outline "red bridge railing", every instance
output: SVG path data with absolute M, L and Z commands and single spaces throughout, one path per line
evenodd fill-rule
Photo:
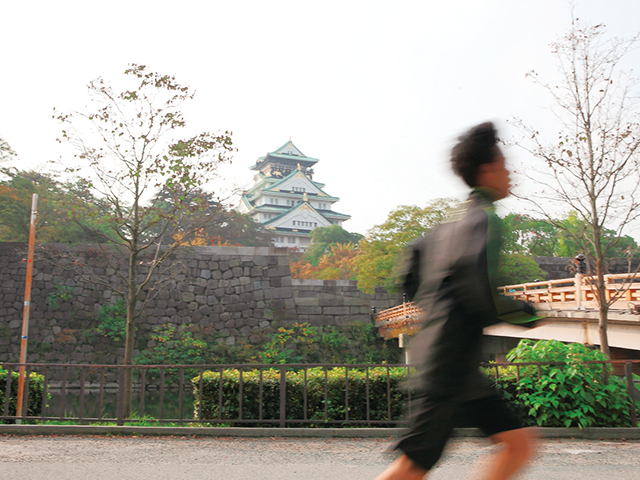
M 505 296 L 527 301 L 536 304 L 545 304 L 545 308 L 561 310 L 573 309 L 594 309 L 598 307 L 597 293 L 594 287 L 594 276 L 577 274 L 574 278 L 559 279 L 498 287 L 499 292 Z M 422 313 L 421 309 L 412 302 L 405 302 L 400 305 L 379 312 L 375 317 L 375 322 L 382 338 L 396 338 L 403 334 L 413 335 L 418 331 Z M 632 274 L 613 274 L 605 276 L 606 288 L 605 292 L 607 301 L 615 300 L 611 309 L 620 310 L 625 310 L 636 313 L 640 308 L 640 278 Z

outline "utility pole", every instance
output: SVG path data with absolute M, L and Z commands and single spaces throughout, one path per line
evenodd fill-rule
M 25 367 L 27 355 L 27 347 L 29 323 L 33 269 L 33 263 L 35 244 L 36 223 L 38 196 L 35 192 L 32 196 L 32 203 L 29 240 L 26 279 L 25 294 L 21 340 L 20 361 L 16 413 L 16 417 L 23 417 L 25 373 Z M 16 423 L 21 424 L 21 418 L 16 418 Z

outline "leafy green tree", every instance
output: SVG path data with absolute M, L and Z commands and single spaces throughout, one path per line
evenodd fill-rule
M 361 234 L 348 232 L 339 225 L 332 225 L 325 227 L 319 227 L 312 230 L 310 234 L 311 243 L 305 252 L 304 259 L 314 266 L 317 266 L 320 260 L 326 253 L 330 251 L 331 247 L 340 244 L 346 244 L 351 243 L 355 245 L 364 237 Z
M 394 269 L 401 255 L 408 244 L 442 222 L 460 203 L 454 199 L 437 199 L 432 201 L 423 208 L 416 206 L 401 206 L 392 211 L 385 222 L 370 229 L 358 245 L 361 254 L 356 257 L 355 262 L 359 289 L 372 293 L 377 286 L 383 286 L 390 291 L 398 291 L 398 279 Z
M 559 239 L 559 232 L 557 227 L 551 223 L 543 219 L 537 219 L 526 215 L 511 213 L 504 217 L 502 222 L 503 242 L 503 251 L 507 254 L 522 254 L 534 256 L 557 256 L 558 243 Z
M 184 244 L 203 246 L 221 245 L 225 246 L 238 245 L 251 246 L 268 246 L 272 243 L 273 233 L 265 230 L 249 216 L 240 213 L 226 205 L 218 198 L 211 194 L 200 189 L 185 193 L 164 188 L 155 195 L 153 202 L 164 211 L 170 211 L 176 208 L 177 204 L 201 202 L 201 211 L 198 216 L 188 215 L 176 217 L 175 224 L 171 225 L 170 230 L 174 232 L 173 236 L 162 236 L 162 243 L 169 244 L 179 241 Z M 197 231 L 191 241 L 185 241 L 184 233 L 193 230 L 194 221 L 198 226 Z M 165 225 L 159 224 L 147 232 L 147 235 L 157 235 Z
M 532 256 L 520 253 L 502 254 L 499 261 L 498 274 L 498 285 L 512 285 L 530 282 L 540 279 L 541 280 L 546 277 L 546 273 L 541 269 Z
M 69 217 L 67 206 L 70 202 L 76 202 L 80 199 L 97 210 L 101 209 L 100 202 L 83 191 L 83 180 L 75 184 L 63 184 L 51 174 L 33 171 L 21 171 L 14 168 L 1 168 L 0 173 L 4 177 L 0 182 L 0 241 L 10 241 L 27 242 L 29 233 L 32 194 L 37 193 L 39 197 L 38 203 L 37 242 L 42 243 L 90 243 L 97 239 L 96 233 L 88 229 L 81 218 L 75 221 Z M 107 237 L 104 232 L 99 237 Z
M 64 125 L 60 141 L 69 144 L 75 151 L 75 162 L 69 159 L 64 162 L 67 173 L 87 179 L 86 189 L 108 207 L 105 211 L 96 210 L 81 198 L 69 205 L 69 217 L 82 222 L 97 235 L 107 231 L 107 239 L 117 248 L 105 248 L 103 244 L 98 244 L 102 258 L 121 280 L 113 285 L 100 276 L 80 272 L 86 279 L 109 288 L 126 301 L 126 335 L 123 363 L 133 364 L 135 323 L 149 301 L 158 294 L 160 273 L 172 273 L 180 266 L 174 262 L 165 263 L 179 246 L 193 236 L 211 221 L 207 196 L 201 189 L 216 176 L 219 164 L 230 161 L 230 155 L 234 150 L 229 132 L 215 134 L 207 132 L 180 139 L 179 131 L 187 126 L 181 110 L 183 103 L 195 97 L 189 88 L 178 83 L 174 77 L 151 72 L 143 65 L 132 64 L 124 71 L 129 88 L 117 93 L 102 77 L 90 82 L 88 88 L 92 101 L 85 112 L 54 113 L 54 117 Z M 125 404 L 127 417 L 131 410 L 132 372 L 128 369 L 125 381 Z M 169 193 L 172 202 L 160 202 L 153 193 L 163 190 Z M 125 273 L 117 265 L 124 255 L 128 266 Z M 179 235 L 180 240 L 168 244 L 165 240 Z M 145 272 L 141 271 L 140 263 L 145 263 Z
M 544 219 L 539 219 L 524 215 L 510 213 L 503 220 L 503 248 L 506 254 L 521 253 L 526 255 L 539 256 L 573 257 L 581 253 L 588 254 L 593 258 L 595 251 L 588 244 L 585 252 L 585 246 L 578 239 L 587 234 L 590 226 L 575 211 L 571 211 L 565 216 L 560 218 Z M 622 236 L 617 236 L 617 232 L 611 229 L 603 229 L 603 236 L 606 247 L 604 259 L 625 258 L 634 255 L 638 252 L 638 246 L 634 239 L 628 235 Z
M 557 85 L 548 83 L 533 70 L 528 76 L 548 92 L 553 111 L 560 125 L 556 143 L 552 143 L 536 128 L 516 119 L 514 124 L 521 129 L 523 140 L 517 142 L 534 157 L 523 173 L 535 184 L 540 187 L 536 195 L 519 195 L 523 200 L 529 202 L 535 214 L 545 218 L 567 233 L 589 258 L 594 276 L 592 285 L 599 307 L 599 329 L 601 349 L 606 355 L 610 354 L 607 332 L 609 307 L 624 292 L 607 299 L 605 278 L 607 250 L 622 237 L 624 229 L 640 215 L 638 168 L 640 164 L 640 127 L 637 97 L 638 80 L 629 72 L 622 71 L 621 62 L 630 51 L 637 47 L 640 34 L 627 39 L 607 38 L 603 24 L 583 27 L 575 17 L 570 29 L 564 37 L 552 44 L 552 52 L 559 68 L 560 81 Z M 562 222 L 555 222 L 550 212 L 558 207 L 575 212 L 583 227 L 577 232 Z M 611 229 L 616 233 L 607 239 L 606 229 Z
M 274 234 L 267 230 L 263 229 L 261 225 L 248 215 L 240 213 L 233 209 L 224 208 L 222 212 L 220 222 L 205 227 L 204 229 L 212 244 L 226 244 L 248 246 L 268 246 L 272 244 Z

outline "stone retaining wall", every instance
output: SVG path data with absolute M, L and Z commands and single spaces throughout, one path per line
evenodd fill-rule
M 138 351 L 152 345 L 151 334 L 154 326 L 170 323 L 177 325 L 193 324 L 207 338 L 230 345 L 245 343 L 261 343 L 276 325 L 298 322 L 307 322 L 319 328 L 326 326 L 344 326 L 352 322 L 369 322 L 371 308 L 383 309 L 401 303 L 401 297 L 379 289 L 372 296 L 359 291 L 353 281 L 292 280 L 287 250 L 264 247 L 184 247 L 171 260 L 172 272 L 165 275 L 166 284 L 149 304 L 138 321 L 137 345 Z M 58 246 L 43 246 L 64 253 L 68 266 L 45 262 L 36 254 L 34 265 L 28 361 L 33 362 L 90 363 L 116 364 L 124 352 L 120 344 L 97 333 L 97 312 L 103 304 L 114 304 L 117 296 L 113 289 L 83 280 L 79 272 L 96 275 L 114 286 L 123 286 L 116 270 L 126 271 L 126 262 L 121 262 L 115 269 L 106 264 L 99 251 L 88 247 L 75 248 Z M 0 243 L 0 361 L 18 361 L 26 272 L 26 244 Z M 150 259 L 144 258 L 140 267 L 141 276 L 149 270 L 145 265 Z

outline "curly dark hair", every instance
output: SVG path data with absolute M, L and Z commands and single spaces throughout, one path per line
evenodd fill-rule
M 464 180 L 466 184 L 472 187 L 476 187 L 476 178 L 480 165 L 490 163 L 496 160 L 496 155 L 498 152 L 498 144 L 497 132 L 492 122 L 485 122 L 472 128 L 458 138 L 458 142 L 454 147 L 452 151 L 451 161 L 454 172 Z

